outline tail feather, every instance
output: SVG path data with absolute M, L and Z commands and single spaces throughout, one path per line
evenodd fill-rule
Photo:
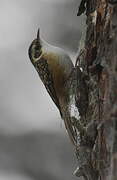
M 61 116 L 64 118 L 62 118 L 64 121 L 65 127 L 68 133 L 69 137 L 71 141 L 74 146 L 77 146 L 77 135 L 75 130 L 73 126 L 71 120 L 71 116 L 70 118 L 69 113 L 65 113 L 65 115 Z

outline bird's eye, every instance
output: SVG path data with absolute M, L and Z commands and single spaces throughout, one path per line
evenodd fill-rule
M 34 50 L 34 58 L 39 58 L 41 54 L 41 48 L 38 46 L 36 46 Z
M 38 58 L 40 54 L 39 50 L 36 50 L 34 54 L 34 57 L 37 58 Z

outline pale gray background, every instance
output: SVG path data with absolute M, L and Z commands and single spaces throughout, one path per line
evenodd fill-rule
M 76 52 L 78 48 L 78 41 L 81 35 L 81 29 L 83 25 L 81 18 L 77 17 L 78 0 L 0 0 L 0 88 L 0 130 L 1 134 L 14 134 L 16 138 L 16 134 L 27 133 L 35 131 L 45 131 L 47 130 L 56 134 L 59 132 L 64 132 L 65 130 L 64 125 L 62 122 L 58 111 L 51 99 L 47 93 L 30 61 L 28 57 L 28 48 L 32 40 L 36 37 L 36 33 L 39 26 L 41 29 L 41 35 L 45 40 L 54 45 L 59 46 L 67 50 L 72 58 Z M 70 144 L 65 132 L 65 141 Z M 3 140 L 7 145 L 7 140 Z M 6 149 L 4 149 L 5 155 L 6 157 Z M 12 157 L 9 154 L 8 159 Z M 8 153 L 9 151 L 9 145 L 8 147 Z M 47 138 L 49 136 L 46 134 Z M 15 147 L 17 148 L 17 143 Z M 46 148 L 46 145 L 43 146 Z M 10 163 L 13 161 L 9 161 Z
M 36 36 L 37 28 L 40 27 L 42 37 L 51 44 L 66 48 L 70 53 L 72 50 L 72 53 L 76 51 L 78 44 L 81 22 L 81 18 L 76 17 L 78 5 L 78 0 L 10 0 L 0 0 L 0 84 L 1 88 L 0 99 L 0 111 L 1 117 L 0 126 L 1 130 L 8 128 L 8 131 L 14 131 L 23 130 L 26 126 L 26 129 L 30 129 L 50 127 L 54 129 L 53 125 L 57 128 L 60 127 L 60 119 L 58 111 L 54 104 L 50 98 L 41 82 L 28 57 L 28 48 L 31 42 Z

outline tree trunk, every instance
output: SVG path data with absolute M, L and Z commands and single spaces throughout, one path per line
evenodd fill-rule
M 86 14 L 86 26 L 85 39 L 79 51 L 79 55 L 76 62 L 77 83 L 76 100 L 76 104 L 80 114 L 80 126 L 82 123 L 82 127 L 79 132 L 80 138 L 79 144 L 76 148 L 76 154 L 78 162 L 78 167 L 74 173 L 77 177 L 83 176 L 85 180 L 117 180 L 117 114 L 117 0 L 82 0 L 82 1 L 79 7 L 78 16 L 85 12 Z M 79 131 L 79 124 L 76 123 L 76 127 Z

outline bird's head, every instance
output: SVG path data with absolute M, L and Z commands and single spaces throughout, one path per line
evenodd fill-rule
M 42 53 L 42 47 L 40 39 L 40 29 L 38 29 L 37 35 L 36 39 L 33 40 L 30 46 L 28 51 L 29 57 L 32 63 L 34 64 L 34 62 L 36 62 L 40 57 Z

